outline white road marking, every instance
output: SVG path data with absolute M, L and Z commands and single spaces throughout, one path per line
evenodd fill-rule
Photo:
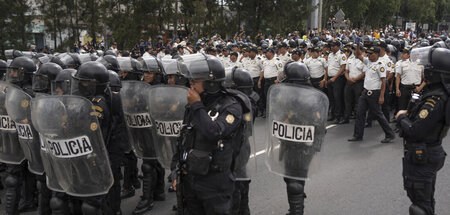
M 250 155 L 250 158 L 254 158 L 252 157 L 258 156 L 265 153 L 266 152 L 265 148 L 264 150 L 259 151 L 254 154 L 256 155 Z M 336 124 L 331 124 L 333 125 L 329 125 L 325 128 L 328 129 L 332 128 L 338 125 Z

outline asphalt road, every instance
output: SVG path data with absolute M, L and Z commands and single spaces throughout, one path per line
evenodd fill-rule
M 320 164 L 318 170 L 306 183 L 306 190 L 307 198 L 305 202 L 305 214 L 314 215 L 407 215 L 410 202 L 403 188 L 401 172 L 402 144 L 402 139 L 397 137 L 393 143 L 387 144 L 379 143 L 384 137 L 384 133 L 376 122 L 372 128 L 367 128 L 362 142 L 350 142 L 346 140 L 352 136 L 354 123 L 344 125 L 330 125 L 320 155 Z M 265 156 L 264 152 L 265 144 L 264 119 L 258 118 L 256 122 L 256 151 L 260 153 L 256 157 L 257 162 L 255 174 L 250 185 L 250 206 L 252 214 L 285 214 L 288 209 L 286 190 L 282 177 L 269 172 L 264 161 Z M 448 158 L 444 167 L 439 173 L 436 188 L 436 213 L 440 215 L 450 214 L 450 162 Z M 175 193 L 168 193 L 166 201 L 156 202 L 153 210 L 145 214 L 166 215 L 176 214 L 171 210 L 175 202 Z M 121 205 L 124 215 L 130 215 L 140 198 L 141 190 L 139 190 L 134 197 L 123 200 Z M 444 141 L 444 150 L 450 151 L 448 136 Z M 2 203 L 4 201 L 4 192 L 1 192 Z

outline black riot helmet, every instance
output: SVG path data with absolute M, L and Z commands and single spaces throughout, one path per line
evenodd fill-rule
M 36 92 L 47 93 L 51 91 L 51 82 L 55 79 L 59 72 L 63 70 L 58 64 L 49 62 L 41 65 L 37 72 L 34 74 L 32 84 L 32 88 L 34 92 Z
M 117 54 L 112 50 L 107 50 L 106 52 L 105 50 L 104 56 L 111 55 L 117 57 Z
M 111 70 L 108 70 L 109 76 L 109 85 L 110 89 L 114 92 L 119 92 L 122 87 L 121 81 L 117 73 Z
M 73 77 L 71 88 L 71 94 L 78 95 L 85 97 L 90 98 L 95 96 L 104 94 L 109 82 L 109 72 L 101 63 L 97 62 L 90 61 L 85 63 L 80 66 L 77 72 Z
M 6 80 L 11 83 L 21 86 L 26 83 L 31 83 L 33 73 L 36 71 L 36 66 L 34 62 L 30 58 L 22 56 L 23 57 L 18 57 L 13 60 L 9 66 L 7 70 Z
M 432 38 L 430 41 L 430 45 L 432 45 L 440 41 L 442 41 L 442 39 L 438 37 L 434 37 L 436 38 Z
M 3 80 L 4 74 L 6 73 L 7 69 L 7 65 L 6 61 L 0 59 L 0 80 Z
M 424 78 L 428 83 L 433 84 L 437 84 L 442 83 L 445 87 L 448 93 L 450 93 L 450 61 L 447 59 L 450 59 L 450 50 L 446 48 L 439 47 L 433 46 L 418 48 L 412 50 L 411 55 L 411 60 L 419 62 L 419 64 L 424 65 L 425 69 L 424 70 Z
M 237 89 L 246 94 L 249 95 L 252 93 L 253 87 L 253 80 L 250 74 L 247 70 L 241 68 L 235 67 L 231 68 L 227 68 L 226 71 L 226 78 L 223 82 L 223 86 L 227 88 Z
M 49 59 L 50 59 L 49 62 L 55 63 L 62 67 L 64 69 L 66 68 L 65 64 L 56 56 L 48 55 Z
M 77 55 L 78 54 L 72 53 L 65 53 L 58 56 L 60 58 L 61 62 L 63 62 L 66 68 L 72 68 L 77 69 L 81 64 L 81 63 Z
M 305 64 L 297 62 L 288 62 L 284 67 L 285 82 L 295 83 L 304 84 L 309 84 L 310 77 L 310 73 L 308 69 Z
M 130 57 L 117 57 L 118 64 L 119 68 L 119 76 L 120 76 L 122 80 L 141 80 L 142 72 L 142 70 L 138 70 L 143 66 L 139 66 L 136 64 L 137 60 L 133 59 Z
M 65 69 L 61 71 L 60 71 L 53 81 L 51 83 L 51 91 L 52 95 L 66 95 L 70 94 L 71 89 L 72 77 L 76 74 L 77 70 L 73 69 Z
M 161 61 L 157 58 L 153 56 L 149 56 L 151 57 L 147 57 L 142 60 L 141 69 L 143 72 L 143 81 L 152 85 L 156 84 L 160 84 L 163 78 L 164 71 L 164 67 Z
M 430 42 L 429 44 L 428 40 L 424 40 L 421 42 L 420 43 L 419 47 L 423 47 L 430 46 Z
M 95 61 L 102 63 L 108 70 L 112 70 L 116 72 L 119 72 L 119 65 L 117 59 L 114 55 L 106 55 L 104 56 L 99 58 Z
M 190 80 L 199 81 L 204 81 L 204 86 L 205 92 L 209 94 L 213 94 L 219 92 L 222 87 L 221 83 L 225 78 L 225 70 L 222 64 L 219 59 L 214 56 L 199 53 L 183 56 L 178 59 L 178 66 L 181 72 L 184 76 Z
M 10 50 L 5 50 L 4 52 L 6 59 L 15 59 L 15 58 L 23 56 L 23 53 L 21 51 L 13 49 L 8 49 Z
M 189 81 L 181 73 L 177 65 L 177 59 L 162 59 L 161 62 L 164 68 L 163 73 L 164 78 L 165 82 L 169 84 L 173 84 L 183 86 L 187 86 Z

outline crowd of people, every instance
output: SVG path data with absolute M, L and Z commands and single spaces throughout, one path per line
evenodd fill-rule
M 450 41 L 445 32 L 436 33 L 417 31 L 398 31 L 387 27 L 369 32 L 358 30 L 326 30 L 322 32 L 310 31 L 305 33 L 293 32 L 285 36 L 257 35 L 254 39 L 242 32 L 229 39 L 223 39 L 218 35 L 193 41 L 180 37 L 165 42 L 161 36 L 154 42 L 151 37 L 147 41 L 142 40 L 131 50 L 119 50 L 115 42 L 109 49 L 95 50 L 93 46 L 76 44 L 72 53 L 37 53 L 28 51 L 6 50 L 7 61 L 0 61 L 1 74 L 7 83 L 0 86 L 12 90 L 11 84 L 20 89 L 30 97 L 38 97 L 42 94 L 63 95 L 79 95 L 90 100 L 93 104 L 90 116 L 98 118 L 100 124 L 90 124 L 91 131 L 101 130 L 100 145 L 105 144 L 110 170 L 101 175 L 103 182 L 107 181 L 112 186 L 99 186 L 97 195 L 93 195 L 90 190 L 79 189 L 72 192 L 66 192 L 67 183 L 59 181 L 62 190 L 51 186 L 55 179 L 45 162 L 46 157 L 42 154 L 41 168 L 34 167 L 36 160 L 30 160 L 29 154 L 16 154 L 23 159 L 17 162 L 0 157 L 7 164 L 6 193 L 6 214 L 35 210 L 39 206 L 39 214 L 121 214 L 120 199 L 134 197 L 136 189 L 143 189 L 141 200 L 137 203 L 133 214 L 142 214 L 152 209 L 155 201 L 165 201 L 165 168 L 171 170 L 169 191 L 183 191 L 175 208 L 181 214 L 187 210 L 191 214 L 251 214 L 248 203 L 250 178 L 246 177 L 231 183 L 227 178 L 237 175 L 232 169 L 237 155 L 227 146 L 235 143 L 233 138 L 242 134 L 244 124 L 247 114 L 252 112 L 253 118 L 269 116 L 267 101 L 271 87 L 288 82 L 309 86 L 329 98 L 328 121 L 335 124 L 346 124 L 355 118 L 354 133 L 349 137 L 348 141 L 363 141 L 364 128 L 371 127 L 374 119 L 378 121 L 385 134 L 382 143 L 390 143 L 395 137 L 395 132 L 402 131 L 404 137 L 413 142 L 416 118 L 406 117 L 406 113 L 416 113 L 422 126 L 427 125 L 431 128 L 438 122 L 439 127 L 427 141 L 440 146 L 443 136 L 440 131 L 447 128 L 444 119 L 430 114 L 443 109 L 415 109 L 409 104 L 419 95 L 427 94 L 442 79 L 427 80 L 422 56 L 410 54 L 415 50 L 424 50 L 431 47 L 449 49 Z M 174 145 L 172 162 L 168 166 L 148 152 L 157 153 L 159 149 L 145 146 L 153 136 L 162 132 L 145 130 L 153 124 L 146 121 L 146 115 L 136 110 L 137 106 L 147 107 L 138 103 L 143 100 L 128 100 L 148 91 L 145 85 L 187 86 L 188 117 L 177 119 L 187 125 L 187 135 L 183 136 L 183 128 L 178 133 L 188 142 L 192 131 L 197 138 L 189 150 L 178 148 Z M 433 196 L 436 173 L 443 166 L 444 153 L 442 147 L 428 150 L 438 150 L 439 165 L 430 167 L 434 174 L 423 179 L 418 172 L 405 170 L 405 187 L 412 202 L 412 214 L 434 214 Z M 288 188 L 289 214 L 303 214 L 305 180 L 286 176 L 285 181 Z M 414 195 L 420 188 L 407 185 L 429 180 L 424 186 L 431 187 L 427 196 Z M 224 90 L 223 81 L 229 79 L 230 73 L 234 89 L 241 90 L 245 98 Z M 442 100 L 436 99 L 442 94 L 432 94 L 423 104 L 433 106 L 441 105 Z M 137 158 L 142 159 L 142 187 L 138 175 Z M 195 150 L 199 148 L 213 150 L 208 155 Z M 54 145 L 43 144 L 43 148 L 54 152 Z M 28 107 L 28 99 L 17 103 L 23 108 Z M 39 149 L 31 149 L 31 155 L 41 156 Z M 36 127 L 43 140 L 48 135 Z M 182 164 L 186 157 L 196 157 L 187 161 L 187 167 Z M 36 136 L 27 138 L 39 142 L 40 138 Z M 21 119 L 20 124 L 28 124 L 29 120 Z M 408 167 L 417 171 L 415 162 Z M 206 169 L 202 168 L 205 160 L 209 160 Z M 246 107 L 246 98 L 251 103 L 251 107 Z M 391 127 L 390 122 L 397 122 L 397 127 Z M 146 83 L 143 88 L 138 88 L 141 82 Z M 172 106 L 167 111 L 175 111 L 176 107 Z M 102 155 L 101 149 L 97 155 L 99 160 Z M 410 149 L 419 150 L 415 144 Z M 247 161 L 251 154 L 245 154 Z M 36 192 L 38 183 L 41 190 Z M 185 180 L 180 183 L 180 175 Z M 80 186 L 90 181 L 86 179 Z M 20 141 L 26 138 L 19 136 Z

